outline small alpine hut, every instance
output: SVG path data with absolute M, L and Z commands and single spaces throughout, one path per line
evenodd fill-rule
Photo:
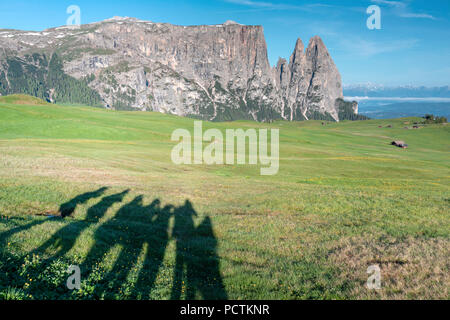
M 393 140 L 392 145 L 402 148 L 406 149 L 409 146 L 403 141 L 394 141 Z

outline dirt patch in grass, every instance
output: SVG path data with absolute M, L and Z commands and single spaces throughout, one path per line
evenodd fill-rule
M 351 296 L 360 299 L 449 299 L 450 277 L 450 240 L 445 238 L 427 239 L 408 238 L 401 240 L 390 238 L 374 239 L 348 238 L 341 241 L 330 254 L 329 259 L 342 269 L 342 277 L 351 285 Z M 372 265 L 378 265 L 381 271 L 381 290 L 369 290 L 366 285 L 368 277 L 372 274 L 367 274 L 367 268 Z

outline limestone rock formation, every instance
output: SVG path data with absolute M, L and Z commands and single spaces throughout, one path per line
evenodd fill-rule
M 339 72 L 322 40 L 316 36 L 310 40 L 308 47 L 305 52 L 301 39 L 298 39 L 293 53 L 288 64 L 284 59 L 280 59 L 277 68 L 277 76 L 279 85 L 284 101 L 284 117 L 290 120 L 300 120 L 312 118 L 317 118 L 317 113 L 324 115 L 330 115 L 334 120 L 338 120 L 338 110 L 336 107 L 336 100 L 343 97 L 342 81 Z
M 298 40 L 289 63 L 282 58 L 272 70 L 267 55 L 267 49 L 262 26 L 243 26 L 231 20 L 221 25 L 199 26 L 178 26 L 165 23 L 156 23 L 130 18 L 115 17 L 101 22 L 75 27 L 61 27 L 38 32 L 29 32 L 13 30 L 0 30 L 0 94 L 8 94 L 20 87 L 15 81 L 19 81 L 21 72 L 34 81 L 28 90 L 50 101 L 72 100 L 74 96 L 66 92 L 59 93 L 53 82 L 47 80 L 51 68 L 44 64 L 60 59 L 62 69 L 70 86 L 65 84 L 61 88 L 80 88 L 84 92 L 91 90 L 95 93 L 90 101 L 98 101 L 107 108 L 149 110 L 215 121 L 245 119 L 268 121 L 275 119 L 298 120 L 328 118 L 339 120 L 336 100 L 343 97 L 340 75 L 320 37 L 312 38 L 305 52 L 302 41 Z

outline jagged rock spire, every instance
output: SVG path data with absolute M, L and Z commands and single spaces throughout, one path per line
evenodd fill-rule
M 317 112 L 331 117 L 338 121 L 338 111 L 335 104 L 337 98 L 343 98 L 341 81 L 341 77 L 325 45 L 320 37 L 316 36 L 311 39 L 305 52 L 303 42 L 298 38 L 288 67 L 281 59 L 277 67 L 279 82 L 279 86 L 284 102 L 284 116 L 290 120 L 299 120 L 308 119 Z

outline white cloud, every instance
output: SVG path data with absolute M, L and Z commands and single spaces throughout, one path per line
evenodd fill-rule
M 404 18 L 422 18 L 435 20 L 437 19 L 433 16 L 429 14 L 425 14 L 411 13 L 407 13 L 399 15 Z
M 308 4 L 302 5 L 294 5 L 282 3 L 275 3 L 263 1 L 247 0 L 223 0 L 225 2 L 244 6 L 251 7 L 256 9 L 269 10 L 294 10 L 311 11 L 318 8 L 333 8 L 336 6 L 317 3 Z
M 436 20 L 436 19 L 433 15 L 425 13 L 420 13 L 412 12 L 410 8 L 409 7 L 409 3 L 407 2 L 396 1 L 390 0 L 371 0 L 371 2 L 376 4 L 388 6 L 392 8 L 394 14 L 402 18 L 408 18 L 429 19 Z
M 396 7 L 404 7 L 407 5 L 404 3 L 399 1 L 381 0 L 372 0 L 372 2 L 378 4 L 382 4 L 391 6 Z
M 275 4 L 267 2 L 263 2 L 247 0 L 225 0 L 225 2 L 227 2 L 242 5 L 254 7 L 271 8 L 272 8 L 276 5 Z
M 342 39 L 341 43 L 345 49 L 347 51 L 352 54 L 355 54 L 360 56 L 369 57 L 381 54 L 394 52 L 402 50 L 409 49 L 415 46 L 419 41 L 418 39 L 409 39 L 394 41 L 390 41 L 380 42 L 370 41 L 358 38 L 351 38 L 353 39 L 345 38 L 347 39 Z
M 276 3 L 267 1 L 247 0 L 222 0 L 226 2 L 239 5 L 249 7 L 260 10 L 298 10 L 312 12 L 322 9 L 328 9 L 332 8 L 336 10 L 344 8 L 338 6 L 319 3 L 313 3 L 302 5 L 294 5 L 283 3 Z M 409 1 L 381 0 L 371 0 L 372 3 L 383 6 L 387 6 L 397 16 L 404 18 L 429 19 L 436 20 L 436 18 L 430 14 L 426 13 L 422 13 L 412 12 L 409 6 Z

